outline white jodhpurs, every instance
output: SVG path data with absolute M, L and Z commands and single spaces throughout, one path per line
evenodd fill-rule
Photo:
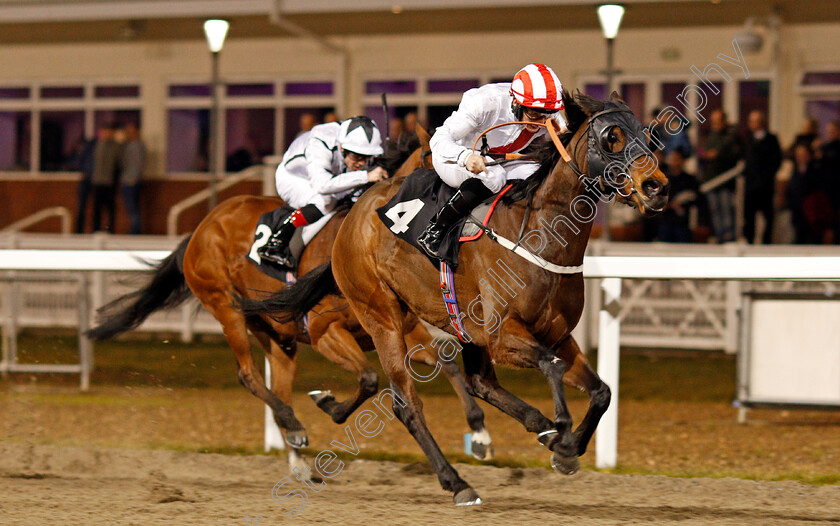
M 435 170 L 442 180 L 451 187 L 458 188 L 466 180 L 472 178 L 478 178 L 494 193 L 499 193 L 509 180 L 525 179 L 534 173 L 539 167 L 538 163 L 526 161 L 512 162 L 501 165 L 487 166 L 486 171 L 476 174 L 457 164 L 450 164 L 436 156 L 433 151 L 432 159 Z M 490 162 L 492 159 L 486 157 L 485 161 Z

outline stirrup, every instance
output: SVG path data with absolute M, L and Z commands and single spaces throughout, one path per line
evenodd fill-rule
M 295 259 L 288 248 L 281 245 L 267 245 L 259 249 L 257 253 L 260 257 L 268 260 L 290 269 L 294 269 L 296 265 Z M 271 251 L 271 249 L 281 249 L 277 251 Z
M 418 237 L 417 241 L 420 246 L 429 257 L 440 259 L 440 246 L 443 240 L 443 235 L 435 223 L 430 223 L 420 236 Z M 434 236 L 434 240 L 427 239 L 433 235 L 437 229 L 437 236 Z M 432 248 L 432 244 L 433 243 L 438 246 Z

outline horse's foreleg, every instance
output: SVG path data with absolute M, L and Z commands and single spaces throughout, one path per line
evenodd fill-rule
M 363 351 L 350 333 L 342 326 L 340 321 L 332 322 L 325 332 L 319 336 L 314 346 L 315 350 L 332 362 L 351 372 L 356 373 L 359 383 L 359 387 L 354 397 L 342 402 L 338 402 L 329 391 L 313 391 L 309 393 L 320 409 L 327 413 L 335 423 L 341 424 L 361 405 L 378 391 L 378 375 L 366 358 Z
M 535 408 L 516 397 L 501 386 L 496 377 L 494 368 L 486 351 L 472 344 L 463 344 L 462 354 L 467 382 L 467 387 L 471 394 L 484 400 L 521 423 L 527 431 L 539 434 L 554 428 L 553 423 Z
M 611 395 L 609 387 L 600 378 L 593 369 L 573 338 L 569 337 L 558 347 L 556 354 L 568 365 L 563 380 L 567 385 L 586 391 L 590 398 L 589 406 L 583 419 L 573 433 L 578 456 L 583 455 L 590 440 L 602 416 L 609 406 Z
M 552 459 L 552 466 L 558 471 L 564 474 L 572 474 L 578 471 L 579 463 L 575 439 L 571 432 L 572 421 L 565 398 L 563 383 L 563 378 L 566 368 L 564 361 L 551 353 L 545 351 L 540 357 L 538 364 L 541 371 L 546 377 L 551 388 L 555 410 L 554 429 L 541 433 L 538 439 L 554 452 Z
M 460 369 L 454 360 L 447 361 L 438 359 L 442 371 L 446 376 L 456 393 L 464 408 L 468 424 L 472 431 L 471 446 L 472 456 L 480 460 L 487 461 L 492 460 L 493 456 L 492 440 L 485 427 L 484 420 L 484 412 L 468 391 Z M 436 359 L 432 356 L 429 332 L 418 322 L 414 329 L 405 335 L 407 347 L 412 349 L 421 344 L 423 349 L 411 355 L 412 360 L 430 366 L 434 366 Z
M 259 341 L 265 352 L 271 372 L 271 391 L 284 403 L 291 407 L 292 387 L 296 370 L 296 344 L 294 340 L 282 340 L 278 341 L 270 337 L 267 332 L 262 332 L 249 325 L 251 331 Z M 312 471 L 297 447 L 289 446 L 287 454 L 287 459 L 290 471 L 297 476 L 309 478 Z M 283 431 L 286 435 L 285 441 L 289 442 L 288 431 L 284 429 Z
M 308 439 L 305 429 L 295 416 L 291 406 L 285 403 L 266 387 L 264 380 L 253 358 L 245 320 L 244 316 L 227 304 L 220 306 L 220 302 L 207 302 L 202 298 L 202 302 L 221 324 L 226 338 L 236 357 L 240 383 L 271 408 L 276 422 L 279 427 L 286 430 L 286 440 L 292 447 L 299 448 L 308 446 Z

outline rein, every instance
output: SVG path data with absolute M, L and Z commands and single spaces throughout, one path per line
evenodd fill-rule
M 551 263 L 520 246 L 526 225 L 530 216 L 533 195 L 533 191 L 528 196 L 525 214 L 515 243 L 497 233 L 493 230 L 470 216 L 471 221 L 484 231 L 490 239 L 532 263 L 556 274 L 577 274 L 583 271 L 583 265 L 571 266 L 562 266 Z M 587 176 L 578 167 L 573 158 L 559 139 L 559 125 L 554 119 L 550 119 L 545 123 L 539 123 L 519 121 L 498 124 L 489 128 L 481 133 L 476 139 L 473 146 L 475 152 L 479 141 L 483 139 L 486 145 L 486 134 L 497 128 L 510 125 L 533 125 L 545 127 L 550 138 L 561 157 L 577 176 L 580 182 Z M 588 155 L 594 158 L 597 162 L 590 162 L 590 166 L 608 166 L 606 161 L 614 162 L 619 158 L 623 157 L 623 152 L 606 152 L 592 135 L 594 121 L 603 115 L 620 112 L 633 114 L 630 110 L 617 107 L 603 110 L 590 116 L 584 130 L 589 148 Z M 538 161 L 532 156 L 520 154 L 494 154 L 485 152 L 486 148 L 482 148 L 481 154 L 493 157 L 499 156 L 498 160 L 485 163 L 487 165 L 497 165 L 512 161 Z M 602 190 L 606 190 L 604 182 L 604 171 L 598 177 Z M 576 156 L 582 140 L 578 138 L 573 149 Z M 631 185 L 631 193 L 637 191 Z

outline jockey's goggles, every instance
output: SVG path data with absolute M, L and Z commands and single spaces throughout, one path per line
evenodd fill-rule
M 552 118 L 553 116 L 557 114 L 557 110 L 548 110 L 532 108 L 523 106 L 523 115 L 530 120 L 535 121 Z
M 355 153 L 345 149 L 344 152 L 346 157 L 348 157 L 351 162 L 366 162 L 373 156 L 367 155 L 363 155 Z

